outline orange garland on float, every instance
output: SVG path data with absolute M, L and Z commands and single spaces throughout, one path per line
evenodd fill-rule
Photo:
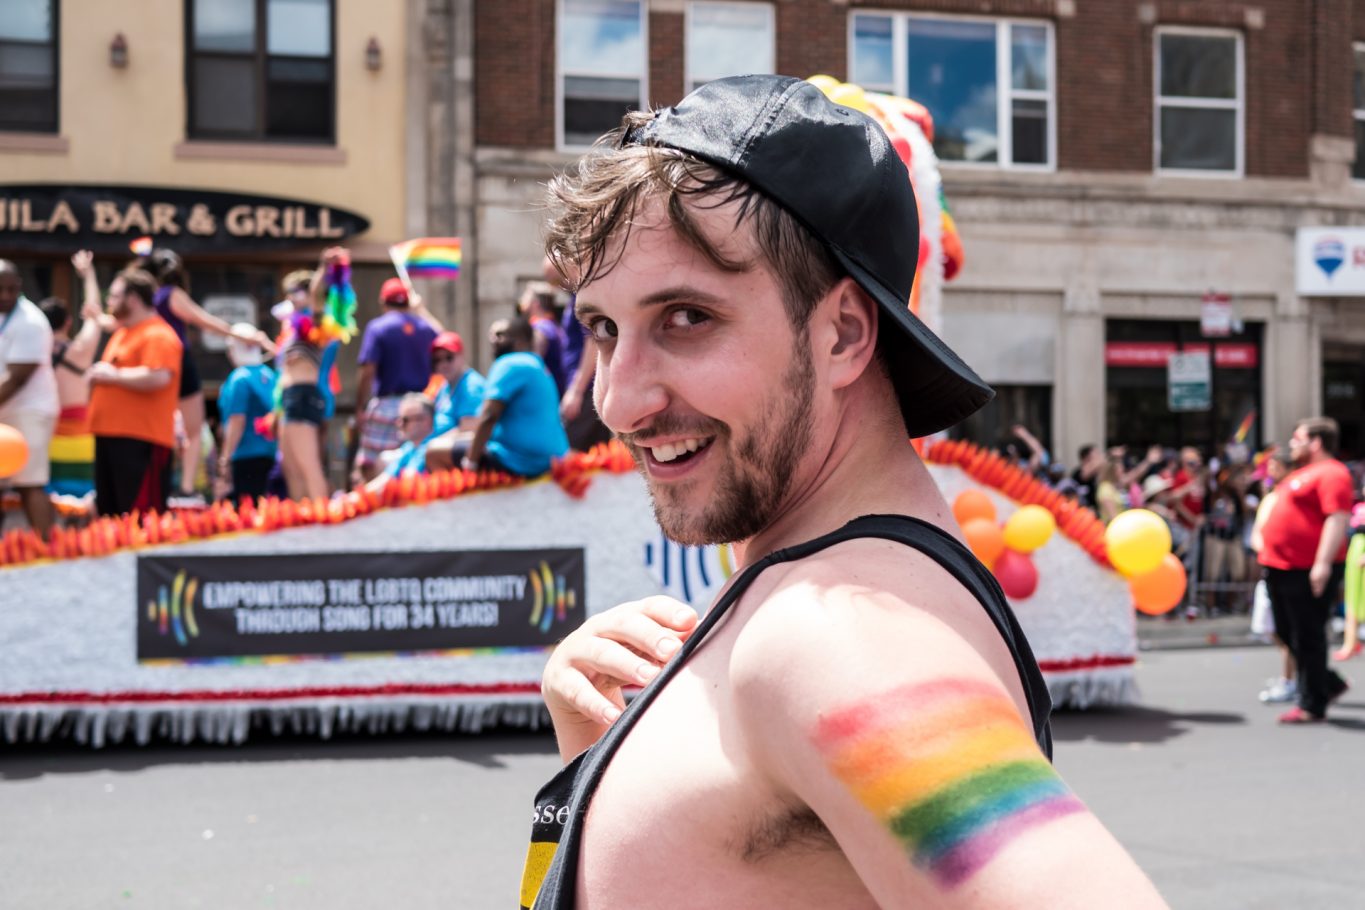
M 200 510 L 179 510 L 96 518 L 84 527 L 53 528 L 46 539 L 30 529 L 15 529 L 0 537 L 0 567 L 12 567 L 43 561 L 103 556 L 127 549 L 178 543 L 240 533 L 268 533 L 286 528 L 343 523 L 382 509 L 421 505 L 470 493 L 523 485 L 526 480 L 502 472 L 450 470 L 423 474 L 408 473 L 386 486 L 381 494 L 357 489 L 326 500 L 293 500 L 270 497 L 233 503 L 221 501 Z M 549 477 L 573 498 L 583 498 L 596 472 L 625 473 L 634 470 L 635 464 L 627 449 L 615 439 L 585 452 L 572 452 L 554 463 Z
M 1052 514 L 1060 531 L 1079 545 L 1095 562 L 1108 569 L 1114 568 L 1107 554 L 1104 523 L 1088 508 L 1068 499 L 1000 456 L 966 440 L 940 440 L 922 446 L 922 456 L 930 463 L 956 465 L 979 483 L 991 487 L 1014 501 L 1027 505 L 1038 505 Z

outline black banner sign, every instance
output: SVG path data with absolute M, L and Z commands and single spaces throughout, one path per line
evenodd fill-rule
M 251 556 L 140 556 L 137 560 L 137 653 L 139 661 L 264 656 L 423 651 L 492 647 L 530 647 L 551 645 L 582 623 L 585 615 L 585 572 L 583 549 L 307 554 Z
M 33 184 L 0 186 L 0 247 L 11 250 L 68 254 L 84 247 L 99 253 L 128 253 L 131 240 L 150 235 L 155 245 L 170 247 L 183 254 L 248 251 L 331 244 L 369 229 L 368 219 L 346 210 L 297 200 L 205 190 L 124 185 L 77 185 Z

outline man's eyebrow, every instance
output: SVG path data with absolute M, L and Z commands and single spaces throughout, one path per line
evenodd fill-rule
M 688 302 L 711 304 L 718 304 L 722 302 L 722 298 L 691 286 L 679 285 L 657 290 L 639 299 L 636 304 L 641 307 L 659 306 L 671 303 Z M 575 302 L 575 316 L 581 320 L 589 316 L 603 315 L 601 309 L 590 302 L 579 300 Z

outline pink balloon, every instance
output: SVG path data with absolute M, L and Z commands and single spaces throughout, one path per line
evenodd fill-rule
M 1039 578 L 1037 569 L 1030 556 L 1007 549 L 1000 554 L 993 567 L 993 572 L 1005 594 L 1010 598 L 1016 600 L 1026 599 L 1034 594 L 1038 586 Z

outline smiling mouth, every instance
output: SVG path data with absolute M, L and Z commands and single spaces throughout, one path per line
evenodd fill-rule
M 683 464 L 695 457 L 698 453 L 705 450 L 715 437 L 694 437 L 663 445 L 645 448 L 654 462 L 661 464 Z

